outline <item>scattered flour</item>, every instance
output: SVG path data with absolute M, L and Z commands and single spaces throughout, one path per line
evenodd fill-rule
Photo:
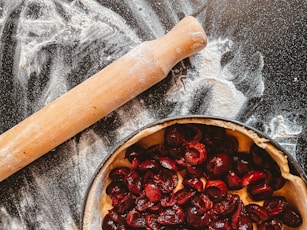
M 241 56 L 240 50 L 233 50 L 233 42 L 229 39 L 225 39 L 220 39 L 210 40 L 206 48 L 193 57 L 192 61 L 193 69 L 189 71 L 187 77 L 182 80 L 183 84 L 175 84 L 169 91 L 169 99 L 177 104 L 172 114 L 170 115 L 183 114 L 188 114 L 192 112 L 193 101 L 199 101 L 198 106 L 200 107 L 197 113 L 214 116 L 219 116 L 231 118 L 235 118 L 244 106 L 248 98 L 255 95 L 259 96 L 262 95 L 264 89 L 261 71 L 263 67 L 261 60 L 259 66 L 255 66 L 258 70 L 256 74 L 250 74 L 247 66 L 237 66 L 234 70 L 234 64 Z M 240 72 L 244 76 L 239 76 L 247 82 L 245 83 L 246 87 L 239 90 L 233 81 L 235 77 L 232 72 Z M 221 63 L 223 55 L 232 51 L 236 56 L 223 67 Z M 259 82 L 260 87 L 252 89 L 255 91 L 252 96 L 250 93 L 250 84 L 253 80 Z M 261 54 L 258 58 L 262 59 Z
M 259 52 L 247 57 L 243 55 L 242 50 L 230 38 L 209 39 L 208 46 L 191 59 L 192 68 L 188 69 L 187 74 L 173 72 L 172 80 L 164 95 L 158 96 L 158 106 L 164 113 L 153 112 L 152 104 L 156 103 L 155 97 L 149 102 L 139 98 L 134 99 L 117 110 L 106 119 L 116 118 L 111 125 L 100 133 L 93 128 L 86 131 L 66 143 L 57 150 L 55 160 L 32 166 L 30 173 L 32 177 L 31 181 L 25 181 L 15 202 L 17 217 L 10 214 L 5 204 L 0 204 L 0 229 L 25 229 L 25 221 L 36 224 L 36 229 L 78 229 L 78 223 L 87 187 L 96 169 L 116 143 L 138 129 L 164 116 L 170 117 L 179 115 L 198 114 L 236 118 L 247 101 L 253 97 L 261 97 L 264 87 L 262 76 L 263 56 Z M 136 31 L 128 25 L 123 17 L 93 0 L 67 1 L 19 0 L 21 1 L 8 1 L 0 6 L 3 10 L 3 15 L 0 19 L 1 29 L 8 15 L 18 4 L 23 4 L 17 33 L 18 45 L 16 57 L 17 68 L 16 79 L 27 89 L 34 75 L 39 81 L 46 82 L 45 86 L 35 85 L 33 89 L 39 91 L 33 101 L 25 101 L 33 112 L 58 97 L 82 80 L 130 50 L 142 41 Z M 167 29 L 152 7 L 145 1 L 127 1 L 126 3 L 136 16 L 136 22 L 147 33 L 149 38 L 156 38 L 165 33 Z M 301 127 L 295 127 L 280 117 L 276 117 L 269 124 L 272 138 L 289 146 L 293 154 L 295 153 L 295 138 L 301 131 Z M 184 0 L 173 3 L 188 15 L 194 11 L 190 3 Z M 178 21 L 178 15 L 171 11 L 172 5 L 164 4 L 174 21 Z M 87 71 L 80 67 L 80 61 L 86 58 L 93 66 L 85 66 Z M 232 53 L 233 58 L 223 63 L 224 58 L 227 53 Z M 29 8 L 36 4 L 39 11 L 30 13 Z M 174 106 L 171 112 L 165 111 L 170 103 Z M 77 73 L 83 76 L 77 79 L 69 79 Z M 46 73 L 44 68 L 48 68 L 50 72 Z M 39 79 L 42 76 L 50 79 Z M 162 4 L 157 2 L 158 7 Z

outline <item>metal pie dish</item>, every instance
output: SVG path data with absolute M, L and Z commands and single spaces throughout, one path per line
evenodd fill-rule
M 252 127 L 236 121 L 219 117 L 197 116 L 181 116 L 183 117 L 170 118 L 162 120 L 146 126 L 135 132 L 127 138 L 111 152 L 107 158 L 103 160 L 100 166 L 94 175 L 86 194 L 81 219 L 81 229 L 87 230 L 94 229 L 102 229 L 103 214 L 112 207 L 105 191 L 107 186 L 111 181 L 108 176 L 110 171 L 115 167 L 124 166 L 129 166 L 129 162 L 125 158 L 125 152 L 128 147 L 137 143 L 145 147 L 160 143 L 163 139 L 165 128 L 175 124 L 202 124 L 221 127 L 226 129 L 227 134 L 234 136 L 239 140 L 239 151 L 243 151 L 247 152 L 249 148 L 253 143 L 266 150 L 273 159 L 279 165 L 282 175 L 286 180 L 284 187 L 279 191 L 277 195 L 283 195 L 287 198 L 288 202 L 296 207 L 302 216 L 303 224 L 297 228 L 285 227 L 285 229 L 307 229 L 307 176 L 290 154 L 278 144 L 266 135 Z

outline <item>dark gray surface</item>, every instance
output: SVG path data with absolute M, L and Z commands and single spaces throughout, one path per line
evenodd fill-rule
M 307 159 L 305 151 L 307 145 L 306 98 L 306 1 L 196 1 L 192 0 L 164 1 L 34 1 L 0 1 L 0 133 L 4 132 L 46 104 L 81 82 L 143 41 L 161 36 L 171 28 L 185 15 L 194 15 L 202 24 L 209 37 L 209 51 L 220 45 L 221 67 L 233 77 L 226 80 L 245 96 L 246 102 L 241 105 L 236 105 L 237 101 L 230 98 L 225 106 L 212 112 L 216 99 L 214 94 L 223 94 L 215 84 L 209 85 L 205 82 L 199 83 L 197 77 L 203 74 L 203 69 L 197 66 L 191 67 L 189 59 L 177 65 L 167 78 L 138 97 L 94 125 L 4 181 L 0 183 L 0 229 L 78 229 L 84 196 L 92 175 L 106 155 L 124 138 L 139 128 L 159 119 L 179 115 L 197 114 L 226 116 L 245 123 L 259 129 L 270 136 L 287 149 L 303 168 L 307 170 Z M 217 72 L 209 70 L 212 75 L 226 72 Z M 209 58 L 216 53 L 205 53 Z M 264 83 L 264 91 L 259 87 Z

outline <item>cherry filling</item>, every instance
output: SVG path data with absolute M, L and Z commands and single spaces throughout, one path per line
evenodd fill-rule
M 164 134 L 164 143 L 152 146 L 146 149 L 136 144 L 132 145 L 126 150 L 125 158 L 131 163 L 131 167 L 119 167 L 111 170 L 109 177 L 111 181 L 106 189 L 106 194 L 111 198 L 113 207 L 105 216 L 102 223 L 102 229 L 106 230 L 121 229 L 178 229 L 182 230 L 187 229 L 196 230 L 201 229 L 228 230 L 240 229 L 253 230 L 253 223 L 260 230 L 269 229 L 282 230 L 284 225 L 295 227 L 302 225 L 302 218 L 297 210 L 288 203 L 284 196 L 274 196 L 274 191 L 278 190 L 284 186 L 286 180 L 282 177 L 279 167 L 266 151 L 254 144 L 248 153 L 238 152 L 239 141 L 234 137 L 227 134 L 226 129 L 212 126 L 195 124 L 177 124 L 166 128 Z M 248 195 L 253 201 L 264 201 L 262 206 L 252 202 L 245 205 L 236 192 L 245 187 Z

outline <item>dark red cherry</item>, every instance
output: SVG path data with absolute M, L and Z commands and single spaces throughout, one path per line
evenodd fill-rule
M 125 182 L 119 181 L 113 181 L 107 186 L 106 191 L 107 195 L 111 196 L 111 197 L 116 194 L 121 193 L 126 193 L 128 190 L 125 184 L 123 183 Z
M 157 218 L 158 220 L 158 216 L 157 214 L 147 213 L 145 217 L 146 222 L 146 226 L 150 229 L 157 230 L 162 228 L 160 224 L 158 223 Z
M 252 157 L 253 161 L 258 167 L 262 168 L 269 169 L 273 161 L 269 154 L 262 148 L 255 144 L 253 144 L 250 149 L 250 153 Z
M 140 162 L 138 167 L 140 171 L 153 170 L 157 170 L 159 167 L 158 163 L 154 160 L 146 160 L 141 162 Z
M 152 202 L 156 202 L 160 200 L 162 197 L 162 193 L 160 187 L 156 184 L 152 182 L 148 182 L 150 183 L 145 184 L 144 189 L 146 197 Z
M 125 176 L 126 175 L 130 172 L 130 168 L 126 167 L 117 167 L 119 168 L 115 168 L 111 170 L 109 174 L 109 178 L 113 181 L 123 181 Z
M 128 212 L 126 217 L 126 221 L 129 226 L 137 229 L 144 228 L 145 228 L 146 224 L 146 221 L 141 212 L 140 212 L 135 209 L 133 209 Z
M 146 150 L 142 147 L 138 145 L 135 144 L 131 146 L 127 148 L 127 149 L 125 153 L 125 158 L 127 158 L 131 163 L 134 158 L 139 158 L 145 151 Z
M 191 141 L 201 141 L 203 136 L 203 133 L 201 127 L 196 124 L 186 124 L 184 125 L 185 131 L 186 140 Z
M 163 194 L 164 193 L 170 193 L 174 190 L 178 183 L 178 177 L 176 173 L 170 170 L 166 169 L 162 169 L 158 174 L 154 175 L 153 180 L 160 188 Z
M 234 171 L 230 170 L 226 176 L 225 180 L 227 185 L 230 190 L 238 190 L 242 188 L 241 181 L 241 179 Z
M 258 230 L 282 230 L 284 229 L 283 224 L 281 220 L 276 218 L 271 218 L 273 219 L 270 219 L 262 223 L 258 224 L 257 225 Z
M 285 225 L 292 227 L 297 227 L 301 225 L 302 223 L 302 218 L 300 214 L 296 210 L 289 206 L 288 206 L 284 212 L 282 213 L 281 218 L 281 219 Z
M 212 208 L 212 202 L 209 198 L 208 196 L 203 193 L 199 193 L 192 197 L 190 201 L 191 205 L 196 208 L 197 213 L 201 215 L 208 211 Z
M 122 225 L 126 224 L 125 215 L 126 214 L 121 214 L 115 209 L 117 208 L 113 208 L 110 210 L 108 210 L 108 214 L 112 220 L 120 225 Z
M 205 145 L 200 142 L 196 141 L 192 141 L 188 142 L 185 142 L 184 146 L 186 147 L 184 157 L 187 164 L 194 165 L 198 165 L 204 163 L 207 158 L 207 153 Z
M 248 215 L 252 221 L 253 222 L 258 224 L 263 222 L 269 219 L 269 216 L 265 208 L 259 205 L 254 203 L 251 203 L 247 205 L 246 204 L 245 208 Z
M 138 195 L 141 194 L 141 193 L 143 189 L 143 185 L 142 180 L 139 174 L 135 171 L 130 171 L 125 177 L 125 181 L 128 188 L 131 192 Z
M 225 139 L 226 135 L 226 130 L 223 128 L 215 126 L 211 126 L 207 125 L 209 126 L 204 126 L 203 133 L 203 140 L 205 144 L 211 145 L 215 145 L 220 143 Z
M 241 183 L 243 187 L 245 187 L 256 182 L 263 181 L 266 179 L 267 175 L 265 172 L 258 170 L 254 170 L 250 171 L 241 178 Z
M 189 175 L 195 177 L 202 177 L 204 172 L 204 165 L 194 165 L 186 164 L 186 169 Z
M 118 228 L 118 224 L 114 221 L 112 219 L 108 213 L 104 218 L 102 224 L 102 229 L 105 230 L 117 230 Z
M 214 214 L 212 212 L 208 211 L 203 213 L 199 213 L 197 208 L 193 206 L 188 206 L 186 209 L 185 215 L 186 221 L 189 225 L 197 229 L 202 229 L 207 226 L 214 218 L 213 217 Z
M 175 199 L 177 204 L 182 205 L 186 204 L 196 193 L 196 191 L 192 189 L 188 188 L 183 188 L 179 190 L 175 193 Z
M 288 203 L 287 202 L 285 198 L 286 197 L 280 196 L 273 196 L 265 200 L 263 206 L 267 211 L 270 217 L 273 217 L 278 216 L 285 211 L 286 208 Z
M 193 177 L 189 178 L 184 178 L 183 181 L 183 185 L 187 186 L 188 187 L 192 188 L 199 192 L 203 192 L 204 190 L 204 185 L 202 181 L 201 181 L 199 177 Z
M 123 194 L 119 193 L 121 194 L 117 194 L 112 197 L 112 206 L 117 209 L 117 211 L 121 214 L 125 213 L 127 211 L 132 207 L 134 206 L 135 201 L 135 197 L 130 193 Z
M 214 151 L 214 152 L 219 153 L 224 153 L 230 155 L 236 152 L 237 152 L 239 144 L 239 143 L 236 137 L 228 135 L 226 135 L 225 139 L 217 145 Z
M 247 187 L 247 191 L 249 195 L 253 200 L 258 201 L 264 200 L 267 199 L 272 196 L 273 192 L 272 188 L 268 185 L 264 183 L 261 183 L 257 184 L 251 184 Z
M 209 225 L 208 230 L 231 230 L 231 228 L 229 224 L 226 220 L 215 220 L 217 221 L 213 221 L 209 223 Z
M 174 193 L 169 193 L 171 194 L 167 194 L 162 197 L 160 201 L 161 206 L 164 207 L 170 207 L 176 204 L 177 202 L 176 198 Z
M 154 207 L 154 203 L 149 200 L 148 197 L 142 194 L 141 196 L 138 196 L 135 202 L 135 209 L 138 211 L 142 212 L 152 207 L 153 205 Z
M 163 225 L 176 225 L 180 224 L 184 222 L 184 214 L 183 210 L 180 206 L 176 205 L 173 206 L 165 209 L 160 212 L 158 217 L 157 222 Z
M 219 179 L 214 180 L 212 179 L 208 179 L 205 186 L 205 191 L 209 198 L 215 201 L 218 201 L 223 199 L 227 194 L 228 190 L 227 186 L 224 181 L 223 181 Z
M 227 154 L 215 154 L 211 156 L 210 156 L 206 164 L 206 168 L 208 173 L 213 176 L 216 177 L 220 177 L 226 175 L 232 168 L 232 162 L 230 156 Z
M 172 171 L 177 172 L 178 170 L 177 166 L 175 162 L 176 161 L 174 161 L 168 157 L 159 157 L 158 160 L 160 162 L 161 166 Z
M 238 175 L 242 176 L 246 174 L 250 171 L 254 169 L 255 167 L 254 163 L 253 162 L 250 154 L 246 153 L 234 153 L 233 155 L 232 153 L 233 165 L 234 169 Z
M 212 208 L 213 212 L 217 214 L 222 216 L 226 216 L 230 214 L 237 208 L 240 198 L 238 195 L 234 195 L 228 194 L 225 199 L 222 200 L 214 204 Z
M 184 129 L 182 125 L 171 125 L 173 126 L 166 127 L 164 134 L 164 138 L 167 145 L 174 147 L 178 147 L 182 146 L 185 139 Z
M 233 228 L 236 229 L 252 230 L 253 230 L 253 227 L 251 219 L 247 216 L 242 216 L 238 219 L 238 223 L 237 228 Z

